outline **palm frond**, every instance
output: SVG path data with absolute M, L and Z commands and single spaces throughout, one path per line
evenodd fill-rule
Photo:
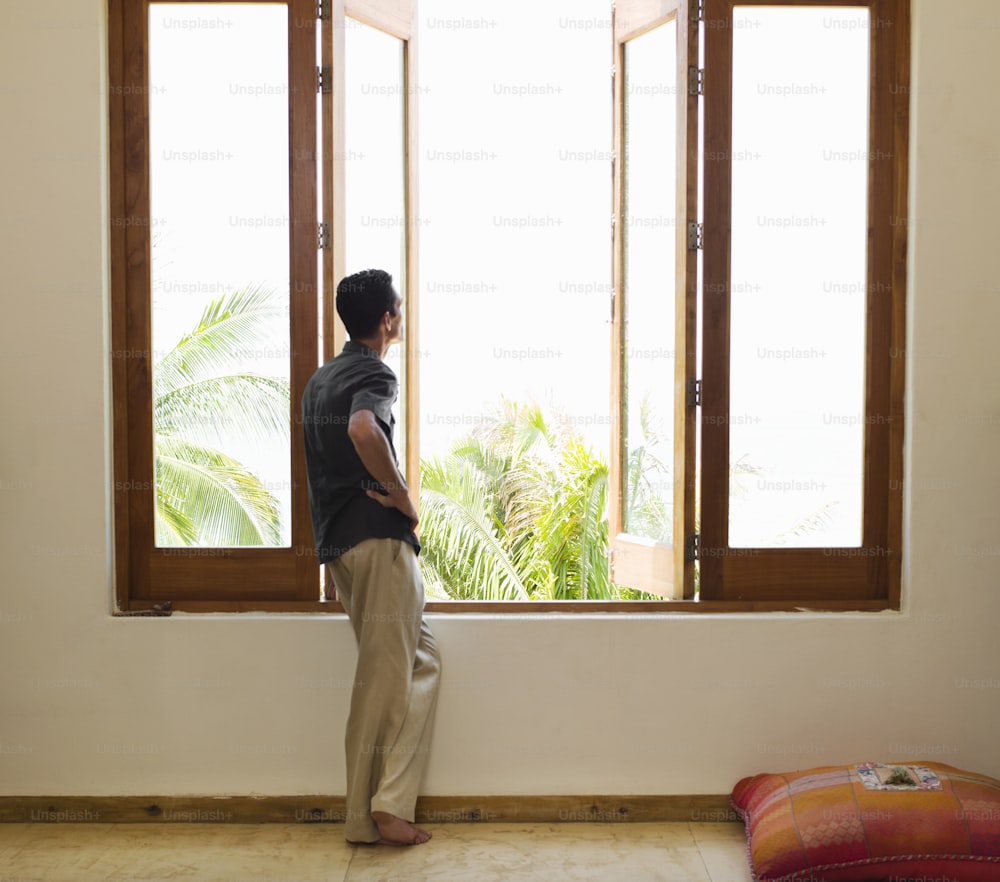
M 446 600 L 453 599 L 448 593 L 446 581 L 437 570 L 434 562 L 429 559 L 427 553 L 422 553 L 418 559 L 424 586 L 425 597 L 429 600 Z
M 608 489 L 608 465 L 595 459 L 584 474 L 580 506 L 579 552 L 578 559 L 581 599 L 608 599 L 610 586 L 607 555 L 608 545 L 607 493 Z
M 156 492 L 155 519 L 155 533 L 157 547 L 171 547 L 188 546 L 196 544 L 198 539 L 198 531 L 188 515 L 180 508 L 163 492 L 163 488 L 157 483 Z
M 289 383 L 285 378 L 262 376 L 245 368 L 246 362 L 267 358 L 268 350 L 278 348 L 271 340 L 281 337 L 278 322 L 287 316 L 287 302 L 275 292 L 259 286 L 248 286 L 209 302 L 196 325 L 153 368 L 153 407 L 156 492 L 156 540 L 158 545 L 242 546 L 280 543 L 281 523 L 277 500 L 260 479 L 232 457 L 215 448 L 234 437 L 265 441 L 288 435 L 291 421 Z
M 180 511 L 197 530 L 197 541 L 184 543 L 216 547 L 275 545 L 280 542 L 280 516 L 275 499 L 261 481 L 236 460 L 216 450 L 173 437 L 158 437 L 155 441 L 155 466 L 157 493 L 163 500 L 166 510 Z M 170 534 L 157 534 L 157 544 L 170 544 Z
M 155 429 L 161 435 L 178 435 L 190 439 L 217 440 L 236 435 L 263 441 L 288 435 L 290 427 L 290 392 L 288 383 L 285 379 L 245 373 L 208 378 L 174 388 L 155 399 L 153 416 Z
M 230 373 L 258 354 L 276 346 L 271 338 L 277 319 L 287 316 L 287 305 L 275 291 L 259 286 L 248 286 L 211 301 L 206 307 L 196 326 L 181 338 L 174 348 L 158 361 L 153 372 L 154 400 L 176 390 L 206 379 Z
M 421 505 L 422 543 L 430 565 L 450 584 L 450 595 L 463 597 L 474 591 L 474 596 L 492 600 L 528 599 L 529 593 L 514 562 L 505 546 L 504 538 L 491 509 L 491 497 L 481 492 L 483 482 L 467 461 L 445 459 L 422 463 L 421 486 Z M 456 575 L 468 581 L 465 585 L 453 583 Z
M 607 546 L 607 492 L 608 464 L 595 456 L 576 438 L 564 443 L 561 452 L 560 466 L 550 507 L 537 525 L 556 575 L 558 596 L 563 599 L 595 599 L 608 597 Z

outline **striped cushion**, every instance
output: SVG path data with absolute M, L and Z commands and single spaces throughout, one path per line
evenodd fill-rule
M 912 879 L 946 879 L 950 882 L 998 882 L 1000 878 L 1000 781 L 938 763 L 926 762 L 919 766 L 868 764 L 860 766 L 830 766 L 783 774 L 762 774 L 740 780 L 732 792 L 731 803 L 746 825 L 748 851 L 754 882 L 901 882 Z M 914 784 L 899 784 L 907 776 Z

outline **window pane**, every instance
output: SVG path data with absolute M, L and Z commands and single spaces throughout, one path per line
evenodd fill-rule
M 540 4 L 535 0 L 494 0 L 472 4 L 465 0 L 421 0 L 419 20 L 420 108 L 420 434 L 421 458 L 447 455 L 463 438 L 489 424 L 511 403 L 542 407 L 551 426 L 564 426 L 604 459 L 609 447 L 610 361 L 594 354 L 607 352 L 611 293 L 612 103 L 610 99 L 611 5 L 607 0 L 575 0 L 571 3 Z
M 623 297 L 624 336 L 623 357 L 624 448 L 626 460 L 623 476 L 623 524 L 626 532 L 667 543 L 672 541 L 675 336 L 676 136 L 677 91 L 676 74 L 676 23 L 675 19 L 625 44 L 625 117 Z
M 734 11 L 732 186 L 730 463 L 731 473 L 729 541 L 733 547 L 823 547 L 860 545 L 862 522 L 868 153 L 869 17 L 865 9 L 737 7 Z
M 287 7 L 282 4 L 152 4 L 149 10 L 150 193 L 152 232 L 151 270 L 157 545 L 289 545 L 290 455 L 289 430 L 289 243 Z
M 346 264 L 348 274 L 368 268 L 384 269 L 393 276 L 394 286 L 403 299 L 407 298 L 405 271 L 406 235 L 405 210 L 405 79 L 403 41 L 353 19 L 346 19 L 345 35 L 346 94 L 345 99 L 345 140 Z M 386 359 L 401 381 L 400 397 L 393 410 L 397 425 L 394 440 L 401 470 L 405 472 L 406 455 L 403 405 L 405 401 L 404 344 L 391 347 Z

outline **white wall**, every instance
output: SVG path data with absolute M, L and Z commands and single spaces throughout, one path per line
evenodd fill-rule
M 727 793 L 740 776 L 764 770 L 886 757 L 938 759 L 1000 776 L 1000 658 L 996 637 L 1000 598 L 1000 306 L 996 206 L 1000 205 L 1000 119 L 994 111 L 1000 71 L 1000 9 L 993 0 L 915 2 L 909 374 L 904 612 L 875 615 L 435 617 L 445 667 L 428 794 Z M 106 249 L 105 18 L 102 0 L 5 4 L 0 39 L 3 162 L 0 166 L 3 320 L 0 324 L 0 794 L 343 794 L 342 735 L 355 652 L 346 621 L 321 617 L 176 615 L 168 620 L 111 618 L 109 480 L 108 273 Z

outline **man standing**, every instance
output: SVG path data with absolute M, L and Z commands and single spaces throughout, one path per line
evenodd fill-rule
M 345 740 L 347 764 L 346 837 L 350 842 L 407 845 L 424 844 L 432 834 L 413 826 L 418 787 L 426 764 L 441 667 L 435 641 L 423 620 L 424 590 L 418 563 L 417 510 L 398 467 L 393 442 L 394 419 L 391 408 L 398 395 L 398 379 L 382 359 L 391 345 L 403 339 L 401 301 L 387 272 L 367 269 L 343 279 L 336 289 L 336 307 L 350 337 L 341 353 L 318 369 L 307 385 L 301 402 L 312 518 L 317 554 L 349 617 L 358 644 L 358 660 Z

